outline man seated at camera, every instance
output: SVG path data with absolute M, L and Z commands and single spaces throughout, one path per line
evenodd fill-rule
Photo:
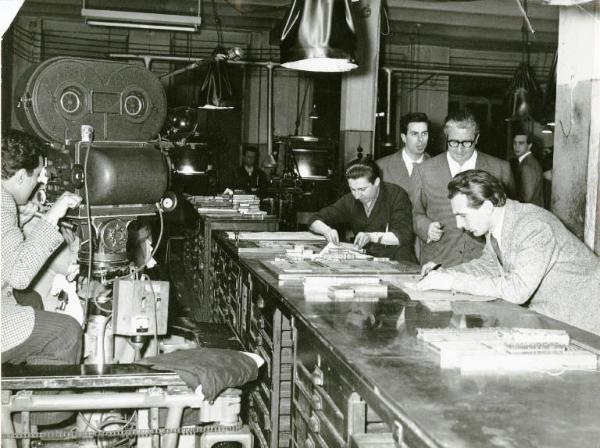
M 481 256 L 469 262 L 449 268 L 430 272 L 415 286 L 420 290 L 451 290 L 473 294 L 491 296 L 522 305 L 527 305 L 533 310 L 569 324 L 600 335 L 600 259 L 564 226 L 556 216 L 542 208 L 508 199 L 500 181 L 488 172 L 480 170 L 469 170 L 455 176 L 448 186 L 450 200 L 457 227 L 465 230 L 478 237 L 485 236 L 486 242 Z M 431 268 L 430 264 L 423 267 L 424 273 Z
M 414 262 L 411 204 L 407 193 L 396 185 L 381 181 L 379 169 L 376 163 L 369 159 L 352 163 L 345 173 L 350 191 L 333 204 L 322 209 L 309 219 L 309 230 L 325 236 L 328 242 L 338 244 L 340 240 L 336 226 L 347 225 L 354 233 L 354 244 L 361 248 L 365 247 L 367 254 L 379 257 L 387 257 L 394 260 Z
M 1 230 L 2 308 L 1 312 L 2 362 L 14 364 L 78 364 L 81 357 L 81 326 L 76 320 L 67 315 L 44 311 L 39 307 L 18 304 L 13 291 L 27 288 L 31 282 L 52 255 L 65 241 L 58 229 L 58 222 L 66 213 L 68 209 L 76 206 L 82 201 L 78 195 L 68 192 L 63 193 L 46 213 L 32 223 L 26 237 L 22 229 L 24 221 L 38 211 L 29 201 L 37 186 L 43 170 L 42 159 L 42 143 L 35 138 L 20 131 L 9 131 L 2 137 Z M 23 207 L 20 214 L 18 206 Z

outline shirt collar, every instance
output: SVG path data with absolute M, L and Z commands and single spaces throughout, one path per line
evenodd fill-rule
M 475 169 L 478 151 L 476 149 L 470 158 L 461 165 L 453 159 L 447 150 L 446 155 L 452 177 L 460 173 L 471 169 Z
M 406 151 L 403 148 L 402 153 L 402 158 L 409 174 L 409 175 L 413 175 L 412 174 L 413 167 L 415 163 L 418 164 L 422 163 L 424 159 L 424 154 L 421 154 L 420 158 L 416 160 L 412 160 L 408 155 Z
M 501 243 L 502 237 L 503 222 L 504 222 L 506 206 L 496 208 L 498 209 L 499 216 L 498 214 L 498 220 L 494 228 L 490 230 L 490 232 L 494 237 L 497 241 L 499 247 L 502 247 Z
M 530 156 L 531 152 L 532 151 L 527 151 L 527 152 L 518 158 L 520 164 L 529 154 Z

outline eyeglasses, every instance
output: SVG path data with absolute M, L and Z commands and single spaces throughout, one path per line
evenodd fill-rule
M 461 144 L 464 148 L 468 148 L 467 149 L 472 147 L 476 140 L 465 140 L 461 141 L 457 140 L 447 140 L 447 143 L 449 147 L 454 148 L 458 148 Z

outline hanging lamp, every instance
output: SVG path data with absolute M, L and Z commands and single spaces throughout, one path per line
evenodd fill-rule
M 280 40 L 280 56 L 281 65 L 289 69 L 319 72 L 345 72 L 358 67 L 355 58 L 355 51 L 356 33 L 349 0 L 294 0 L 289 11 L 284 18 L 283 29 Z
M 541 112 L 540 104 L 542 97 L 542 92 L 536 80 L 534 71 L 530 64 L 529 42 L 528 35 L 529 30 L 528 25 L 529 21 L 527 15 L 527 0 L 524 0 L 522 10 L 524 14 L 523 24 L 521 29 L 522 37 L 522 61 L 518 66 L 508 88 L 508 94 L 509 112 L 511 115 L 504 121 L 521 121 L 531 119 L 538 119 Z
M 217 36 L 217 46 L 213 51 L 208 61 L 208 68 L 200 90 L 198 103 L 200 109 L 211 110 L 230 110 L 234 108 L 235 102 L 233 96 L 233 91 L 227 69 L 228 51 L 224 49 L 221 21 L 216 10 L 215 0 L 211 0 Z

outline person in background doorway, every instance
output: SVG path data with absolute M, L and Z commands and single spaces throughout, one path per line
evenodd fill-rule
M 491 174 L 481 170 L 470 170 L 456 175 L 448 186 L 450 200 L 457 227 L 479 237 L 485 237 L 486 243 L 481 256 L 469 262 L 449 268 L 429 272 L 417 285 L 418 290 L 451 290 L 473 294 L 496 297 L 514 303 L 527 306 L 532 310 L 583 329 L 600 335 L 600 259 L 564 226 L 555 215 L 540 207 L 507 199 L 501 182 Z M 425 265 L 424 271 L 430 269 L 432 265 Z
M 457 227 L 447 195 L 447 185 L 456 174 L 474 168 L 485 170 L 499 178 L 511 196 L 514 190 L 514 180 L 509 162 L 491 156 L 477 150 L 477 143 L 479 136 L 479 126 L 473 114 L 468 111 L 457 111 L 448 115 L 444 123 L 447 151 L 415 166 L 412 178 L 411 197 L 413 208 L 413 225 L 415 234 L 419 237 L 421 249 L 420 260 L 422 264 L 435 260 L 446 268 L 480 257 L 484 244 L 484 240 L 465 232 Z
M 429 136 L 429 120 L 426 114 L 418 112 L 412 112 L 402 116 L 400 120 L 400 126 L 401 138 L 404 144 L 402 149 L 392 154 L 379 159 L 376 162 L 380 169 L 383 181 L 395 184 L 401 187 L 408 192 L 410 191 L 411 177 L 413 173 L 413 167 L 431 157 L 425 151 L 427 147 Z
M 325 236 L 328 242 L 338 244 L 340 240 L 337 230 L 333 227 L 343 224 L 349 226 L 355 235 L 354 244 L 361 248 L 365 248 L 368 254 L 378 257 L 386 257 L 399 261 L 414 262 L 413 241 L 411 207 L 408 195 L 404 190 L 396 185 L 381 181 L 379 170 L 376 163 L 367 158 L 352 164 L 346 171 L 345 175 L 350 191 L 333 204 L 322 209 L 310 218 L 308 224 L 311 231 Z
M 524 132 L 519 132 L 513 136 L 513 150 L 517 160 L 516 170 L 515 174 L 517 189 L 517 198 L 520 202 L 527 203 L 531 203 L 540 207 L 544 207 L 544 195 L 543 172 L 540 164 L 531 152 L 532 142 L 529 134 Z

